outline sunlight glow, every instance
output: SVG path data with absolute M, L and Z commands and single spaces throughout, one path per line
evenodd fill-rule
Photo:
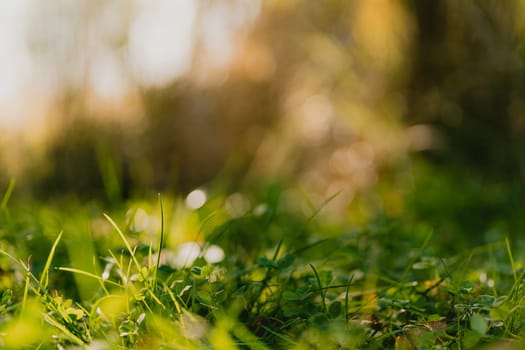
M 0 105 L 3 106 L 0 115 L 0 127 L 10 126 L 19 122 L 18 110 L 17 106 L 21 101 L 20 91 L 24 88 L 23 81 L 30 78 L 30 59 L 23 41 L 23 37 L 25 33 L 25 24 L 24 17 L 30 1 L 26 0 L 24 1 L 6 1 L 0 3 Z
M 230 3 L 224 2 L 218 2 L 210 3 L 209 8 L 204 11 L 201 21 L 199 22 L 200 28 L 200 33 L 203 39 L 203 44 L 209 56 L 214 58 L 213 63 L 219 66 L 223 66 L 232 58 L 234 41 L 233 41 L 235 33 L 244 25 L 255 18 L 260 10 L 261 4 L 259 0 L 240 1 L 238 0 Z
M 201 254 L 201 249 L 200 245 L 196 242 L 188 242 L 180 245 L 177 250 L 172 262 L 175 267 L 180 268 L 191 265 Z
M 211 264 L 220 262 L 225 259 L 225 254 L 222 248 L 216 245 L 210 245 L 206 250 L 204 254 L 204 258 L 207 262 Z
M 197 209 L 201 207 L 205 204 L 207 200 L 207 196 L 206 192 L 201 189 L 197 189 L 191 192 L 190 192 L 186 198 L 186 205 L 192 209 Z
M 58 2 L 42 5 L 35 0 L 21 0 L 0 3 L 0 102 L 0 128 L 44 128 L 47 123 L 33 123 L 47 113 L 61 95 L 69 91 L 86 93 L 96 103 L 89 108 L 96 110 L 114 102 L 127 103 L 137 87 L 161 87 L 185 75 L 195 79 L 199 69 L 205 74 L 210 67 L 225 69 L 231 58 L 240 32 L 252 22 L 260 12 L 261 2 L 257 0 L 240 0 L 225 2 L 209 2 L 202 0 L 135 0 L 131 2 Z M 199 63 L 195 70 L 195 61 Z
M 234 193 L 227 198 L 225 202 L 225 209 L 231 217 L 240 217 L 246 214 L 251 208 L 251 204 L 248 198 L 240 193 Z
M 326 96 L 320 95 L 314 95 L 307 98 L 302 107 L 302 116 L 303 118 L 301 123 L 302 133 L 304 138 L 309 141 L 319 141 L 319 138 L 323 138 L 329 130 L 330 125 L 330 121 L 333 115 L 333 108 L 331 103 Z
M 136 232 L 145 231 L 148 229 L 149 225 L 149 216 L 146 211 L 141 208 L 139 208 L 135 211 L 131 211 L 133 210 L 128 211 L 127 216 L 128 216 L 128 220 L 131 219 L 131 225 L 132 229 Z
M 479 276 L 479 280 L 481 283 L 485 283 L 487 280 L 487 273 L 485 272 L 481 272 Z
M 188 70 L 191 64 L 193 39 L 192 32 L 197 12 L 198 2 L 191 0 L 180 0 L 176 1 L 166 0 L 152 0 L 148 1 L 136 1 L 140 11 L 131 24 L 129 36 L 129 52 L 131 64 L 134 73 L 143 84 L 161 86 Z
M 125 93 L 128 88 L 129 82 L 122 71 L 121 62 L 118 61 L 116 56 L 109 50 L 103 50 L 98 56 L 94 58 L 91 69 L 90 82 L 97 94 L 109 98 L 119 98 Z

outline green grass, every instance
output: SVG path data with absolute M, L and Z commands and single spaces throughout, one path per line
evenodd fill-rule
M 426 222 L 378 215 L 365 225 L 335 224 L 323 216 L 323 203 L 306 213 L 280 199 L 279 191 L 271 190 L 249 198 L 250 206 L 241 210 L 229 210 L 223 194 L 213 195 L 202 208 L 191 210 L 180 197 L 133 201 L 105 213 L 104 208 L 92 203 L 77 203 L 71 200 L 57 204 L 9 203 L 13 182 L 2 201 L 0 217 L 0 347 L 16 349 L 75 349 L 82 348 L 115 349 L 437 349 L 520 348 L 522 332 L 525 328 L 524 271 L 519 249 L 503 234 L 473 247 L 444 250 L 439 231 Z M 181 247 L 195 249 L 181 256 Z

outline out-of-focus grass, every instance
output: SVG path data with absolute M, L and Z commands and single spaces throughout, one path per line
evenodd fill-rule
M 440 235 L 439 243 L 444 251 L 456 251 L 499 240 L 504 236 L 510 236 L 516 248 L 523 252 L 523 242 L 520 234 L 525 228 L 523 209 L 525 205 L 525 196 L 522 182 L 508 178 L 491 176 L 475 170 L 459 166 L 453 166 L 441 167 L 437 165 L 431 165 L 419 162 L 416 167 L 412 188 L 405 201 L 405 216 L 409 216 L 418 221 L 424 221 L 434 226 Z
M 394 218 L 378 213 L 365 224 L 333 223 L 324 216 L 321 203 L 308 209 L 297 210 L 302 199 L 283 196 L 277 185 L 265 190 L 230 194 L 197 191 L 187 197 L 164 197 L 161 208 L 158 198 L 131 201 L 115 207 L 108 214 L 100 205 L 69 200 L 51 205 L 32 202 L 11 203 L 6 199 L 1 211 L 0 278 L 0 343 L 7 348 L 94 348 L 245 349 L 349 349 L 478 348 L 486 344 L 518 345 L 522 329 L 523 271 L 519 248 L 503 235 L 493 235 L 490 241 L 479 240 L 473 249 L 462 249 L 462 238 L 454 251 L 448 249 L 450 236 L 441 236 L 441 228 L 433 225 L 432 217 L 422 221 L 423 208 L 413 215 L 401 214 Z M 406 198 L 408 209 L 412 199 Z

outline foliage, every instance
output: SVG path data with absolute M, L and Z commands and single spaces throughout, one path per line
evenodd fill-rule
M 253 206 L 243 212 L 226 210 L 225 197 L 218 193 L 198 209 L 191 209 L 179 198 L 166 199 L 158 205 L 154 201 L 128 202 L 129 212 L 122 207 L 105 216 L 95 204 L 73 204 L 49 206 L 34 204 L 9 206 L 5 198 L 2 210 L 0 322 L 2 346 L 8 348 L 59 348 L 72 349 L 80 347 L 112 348 L 225 349 L 415 349 L 478 348 L 485 344 L 519 344 L 523 323 L 523 269 L 510 241 L 501 236 L 498 240 L 453 254 L 441 249 L 439 233 L 424 223 L 415 224 L 402 218 L 378 217 L 362 227 L 354 227 L 349 231 L 329 226 L 316 209 L 309 215 L 294 210 L 283 202 L 275 188 L 260 196 L 252 195 Z M 91 239 L 95 252 L 89 261 L 83 261 L 89 243 L 80 239 Z M 78 229 L 87 225 L 91 227 L 87 236 Z

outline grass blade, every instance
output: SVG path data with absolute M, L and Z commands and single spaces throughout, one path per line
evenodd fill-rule
M 251 349 L 256 350 L 270 350 L 265 344 L 258 339 L 255 335 L 250 332 L 248 328 L 242 324 L 237 324 L 232 328 L 232 332 L 242 343 L 242 345 L 247 346 Z
M 110 284 L 116 287 L 122 288 L 122 285 L 116 282 L 106 279 L 105 281 L 102 277 L 86 271 L 74 268 L 64 267 L 59 267 L 58 270 L 63 271 L 80 274 L 89 277 L 93 278 L 99 281 L 102 286 L 105 282 L 106 283 Z
M 349 299 L 350 287 L 352 283 L 354 276 L 353 274 L 352 274 L 349 279 L 345 292 L 345 326 L 348 330 L 348 325 L 349 303 Z
M 2 200 L 0 204 L 0 208 L 3 210 L 6 210 L 7 208 L 7 204 L 9 201 L 11 197 L 15 187 L 16 183 L 15 179 L 11 179 L 4 195 Z
M 133 261 L 136 266 L 137 269 L 140 273 L 141 269 L 141 266 L 136 258 L 135 253 L 135 252 L 131 247 L 131 246 L 126 238 L 123 233 L 118 226 L 113 220 L 110 216 L 104 213 L 104 216 L 110 223 L 115 229 L 124 243 L 127 249 L 130 254 Z
M 80 346 L 87 346 L 87 345 L 84 341 L 74 334 L 63 325 L 59 322 L 47 314 L 44 314 L 43 316 L 46 322 L 47 322 L 51 325 L 59 330 L 65 335 L 69 338 L 69 340 L 75 343 Z
M 515 284 L 519 283 L 518 282 L 518 278 L 516 270 L 516 266 L 514 261 L 511 249 L 510 244 L 508 237 L 506 237 L 505 240 L 506 248 L 509 258 L 514 279 Z
M 57 246 L 61 239 L 63 234 L 63 231 L 61 231 L 56 238 L 50 251 L 40 279 L 39 284 L 41 288 L 46 289 L 48 285 L 49 279 L 49 270 L 56 251 Z
M 314 266 L 311 264 L 309 264 L 309 265 L 313 271 L 319 286 L 321 296 L 322 300 L 323 311 L 326 313 L 327 311 L 327 307 L 325 299 L 325 292 L 323 287 L 318 273 Z
M 164 215 L 162 198 L 160 192 L 158 196 L 159 198 L 160 209 L 161 215 L 161 229 L 160 240 L 158 249 L 157 258 L 154 277 L 154 290 L 156 289 L 157 281 L 157 274 L 160 264 L 162 248 L 163 248 L 164 234 Z

